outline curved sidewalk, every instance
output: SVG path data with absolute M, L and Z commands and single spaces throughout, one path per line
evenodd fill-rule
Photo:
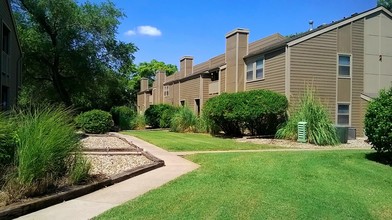
M 148 172 L 108 187 L 75 199 L 64 202 L 29 214 L 16 219 L 56 220 L 69 219 L 90 219 L 112 208 L 135 198 L 153 189 L 157 188 L 178 177 L 196 169 L 200 166 L 176 155 L 137 138 L 116 133 L 120 137 L 124 138 L 147 151 L 158 158 L 164 160 L 165 166 Z

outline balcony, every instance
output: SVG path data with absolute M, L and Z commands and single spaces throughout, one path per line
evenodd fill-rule
M 219 81 L 214 81 L 216 82 L 211 82 L 209 85 L 209 92 L 210 96 L 212 94 L 219 94 Z

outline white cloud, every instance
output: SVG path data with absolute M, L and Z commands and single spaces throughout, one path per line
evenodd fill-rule
M 126 36 L 131 36 L 136 35 L 136 32 L 133 30 L 129 30 L 126 32 L 125 33 Z
M 151 26 L 146 25 L 144 26 L 139 26 L 135 29 L 133 30 L 129 30 L 126 32 L 125 33 L 126 36 L 140 35 L 155 36 L 161 36 L 162 34 L 162 33 L 158 28 Z
M 142 35 L 155 36 L 161 36 L 162 34 L 160 30 L 155 27 L 151 26 L 138 26 L 137 29 L 138 33 Z

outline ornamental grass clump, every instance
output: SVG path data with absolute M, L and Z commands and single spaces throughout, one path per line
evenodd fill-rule
M 53 187 L 57 181 L 65 176 L 72 168 L 75 161 L 74 154 L 81 151 L 78 135 L 75 132 L 74 126 L 70 110 L 62 107 L 49 107 L 47 106 L 16 112 L 15 119 L 17 122 L 17 129 L 16 178 L 16 182 L 22 186 L 30 188 L 28 194 L 35 195 L 43 193 L 49 188 Z
M 192 112 L 192 110 L 187 107 L 182 107 L 172 116 L 171 121 L 170 131 L 179 132 L 198 132 L 198 120 L 199 120 L 196 115 Z
M 331 120 L 330 120 L 328 112 L 321 102 L 316 96 L 316 90 L 312 87 L 308 86 L 299 102 L 298 108 L 293 111 L 286 124 L 279 129 L 276 134 L 277 138 L 296 140 L 298 136 L 298 127 L 297 129 L 298 122 L 302 121 L 307 122 L 307 133 L 308 141 L 317 145 L 335 145 L 339 144 L 339 142 L 335 127 L 333 125 Z

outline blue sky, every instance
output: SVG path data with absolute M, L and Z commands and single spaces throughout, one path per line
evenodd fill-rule
M 354 13 L 359 13 L 376 6 L 376 0 L 260 0 L 233 1 L 229 0 L 192 0 L 188 1 L 170 0 L 112 0 L 118 8 L 122 9 L 127 17 L 122 20 L 118 30 L 118 40 L 134 43 L 139 49 L 135 56 L 135 63 L 150 61 L 154 59 L 179 66 L 179 58 L 185 55 L 190 55 L 194 57 L 194 64 L 200 63 L 224 52 L 225 48 L 225 34 L 238 27 L 250 29 L 249 43 L 275 33 L 287 35 L 305 31 L 309 28 L 309 20 L 314 20 L 314 27 L 350 16 Z M 103 0 L 91 0 L 91 2 L 100 2 Z

